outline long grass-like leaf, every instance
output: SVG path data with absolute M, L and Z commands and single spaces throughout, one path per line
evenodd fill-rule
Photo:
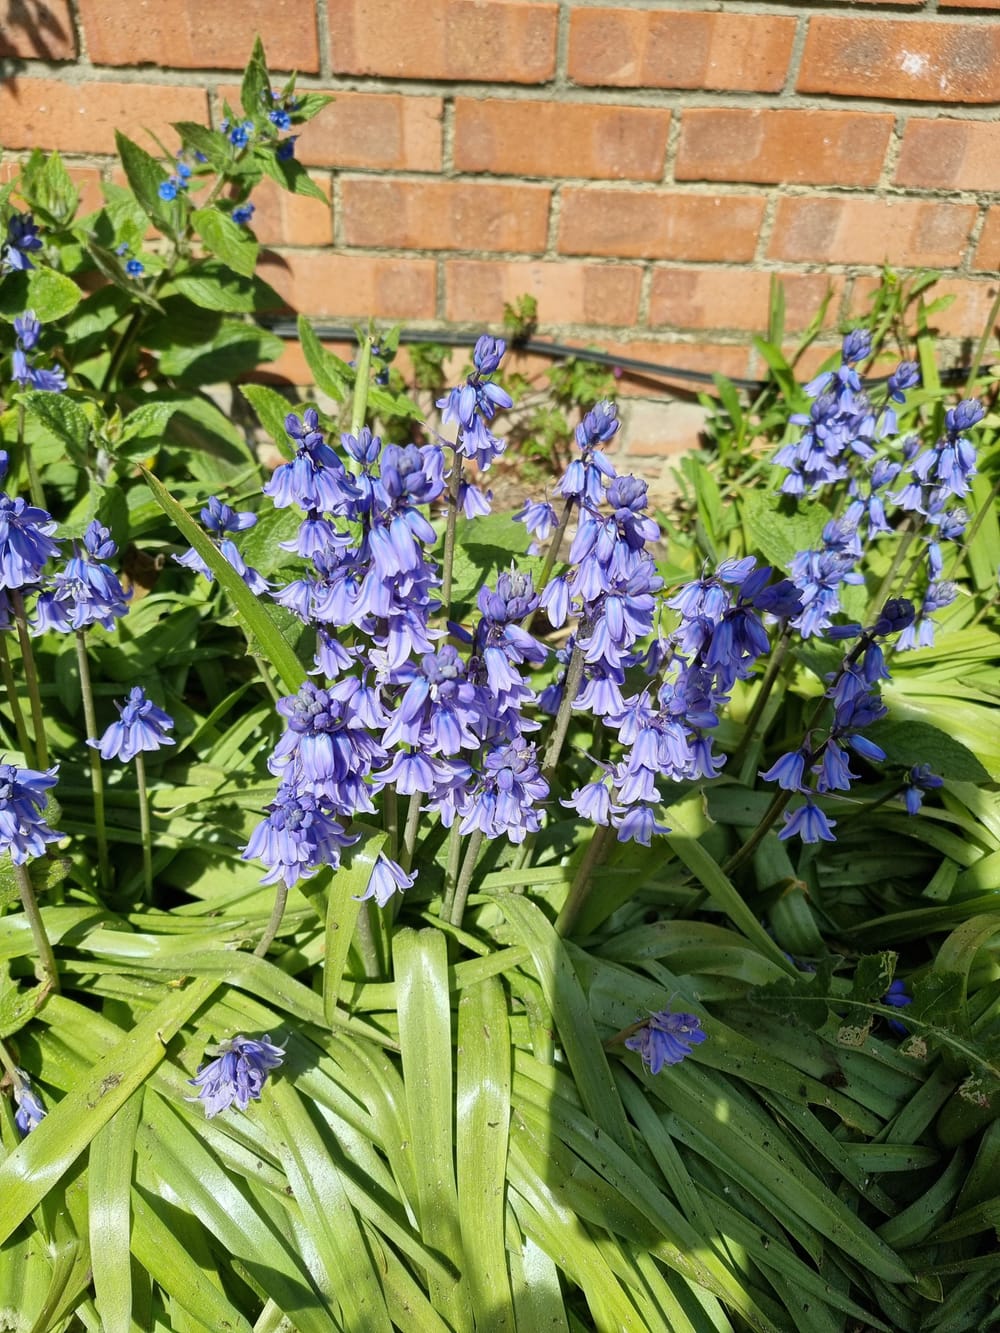
M 131 1215 L 130 1207 L 132 1168 L 136 1128 L 141 1114 L 142 1092 L 140 1087 L 96 1135 L 90 1147 L 88 1178 L 90 1248 L 96 1304 L 106 1333 L 130 1333 L 132 1322 L 132 1289 L 130 1259 Z

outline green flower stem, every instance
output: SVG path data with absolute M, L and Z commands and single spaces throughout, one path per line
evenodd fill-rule
M 546 552 L 545 560 L 536 585 L 536 592 L 540 595 L 547 585 L 559 554 L 567 528 L 575 506 L 575 500 L 571 497 L 566 500 L 556 531 L 553 535 Z M 521 628 L 527 629 L 535 613 L 531 612 L 522 622 Z
M 42 710 L 39 684 L 33 651 L 28 630 L 22 593 L 18 590 L 10 590 L 10 595 L 22 658 L 22 664 L 35 734 L 35 750 L 39 767 L 42 771 L 48 768 L 49 757 Z
M 254 951 L 254 956 L 265 957 L 280 928 L 287 902 L 288 892 L 288 887 L 284 882 L 279 880 L 276 885 L 276 895 L 270 918 L 263 934 Z
M 960 545 L 956 545 L 947 570 L 942 577 L 946 582 L 955 578 L 960 564 L 965 555 L 975 538 L 988 513 L 994 512 L 997 498 L 1000 493 L 1000 479 L 998 479 L 991 489 L 983 504 L 977 511 Z
M 787 624 L 779 638 L 772 653 L 758 692 L 744 726 L 744 734 L 730 760 L 730 766 L 733 772 L 738 769 L 750 745 L 755 738 L 754 734 L 764 712 L 767 703 L 785 660 L 791 641 L 793 631 Z
M 398 859 L 399 849 L 399 833 L 398 800 L 397 793 L 394 785 L 390 785 L 383 789 L 383 814 L 385 831 L 388 837 L 387 856 L 394 861 Z
M 32 747 L 11 665 L 5 637 L 0 633 L 0 676 L 3 682 L 6 698 L 9 705 L 19 746 L 26 762 L 28 762 Z
M 0 1064 L 12 1082 L 19 1081 L 20 1076 L 17 1065 L 10 1053 L 4 1041 L 0 1041 Z
M 41 509 L 47 509 L 44 492 L 40 476 L 34 458 L 32 449 L 25 439 L 26 411 L 23 403 L 19 403 L 17 421 L 17 439 L 19 455 L 23 455 L 28 477 L 29 491 L 32 504 Z
M 105 823 L 105 809 L 103 775 L 100 754 L 96 748 L 90 747 L 91 783 L 93 796 L 100 885 L 106 890 L 110 890 L 112 881 Z M 78 669 L 87 737 L 97 739 L 98 733 L 97 724 L 86 644 L 86 631 L 78 628 L 75 635 Z
M 870 621 L 881 609 L 889 595 L 895 580 L 917 533 L 920 524 L 914 524 L 913 515 L 908 515 L 904 522 L 900 540 L 890 566 L 869 605 L 866 614 L 866 621 Z
M 152 841 L 145 766 L 143 754 L 141 751 L 136 754 L 135 759 L 138 793 L 143 866 L 144 897 L 147 904 L 152 898 Z
M 410 795 L 401 851 L 399 858 L 399 863 L 404 872 L 409 873 L 412 866 L 417 844 L 422 802 L 424 793 L 415 792 Z
M 370 334 L 362 340 L 357 360 L 350 430 L 350 434 L 357 437 L 366 421 L 372 350 L 372 338 Z
M 461 927 L 467 900 L 484 836 L 482 830 L 475 830 L 469 838 L 466 852 L 455 893 L 450 916 L 453 926 Z
M 49 992 L 58 993 L 60 988 L 56 960 L 41 917 L 27 865 L 22 864 L 13 866 L 22 905 L 30 927 L 37 957 L 36 968 L 36 975 Z
M 462 479 L 464 462 L 456 447 L 447 496 L 447 512 L 442 563 L 442 614 L 447 619 L 451 604 L 453 583 L 453 569 L 457 527 L 459 493 Z
M 577 644 L 574 648 L 567 669 L 563 697 L 543 756 L 542 775 L 550 785 L 567 735 L 571 719 L 573 706 L 584 672 L 584 650 Z
M 273 679 L 269 666 L 260 654 L 251 650 L 250 654 L 257 667 L 261 679 L 275 703 L 279 702 L 282 697 Z
M 610 826 L 601 825 L 595 828 L 579 866 L 565 902 L 556 922 L 556 930 L 562 937 L 571 933 L 589 896 L 593 872 L 606 856 L 611 830 Z
M 444 880 L 444 895 L 441 912 L 441 919 L 447 921 L 451 918 L 461 861 L 462 837 L 460 831 L 460 822 L 456 817 L 449 831 L 447 859 Z

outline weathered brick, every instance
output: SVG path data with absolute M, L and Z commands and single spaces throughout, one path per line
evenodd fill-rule
M 1000 10 L 1000 0 L 939 0 L 939 9 L 943 10 L 952 9 L 981 10 Z
M 0 84 L 0 123 L 5 147 L 12 149 L 39 147 L 86 153 L 109 153 L 115 150 L 114 130 L 126 127 L 131 137 L 154 153 L 159 151 L 144 131 L 152 132 L 169 143 L 177 140 L 169 124 L 177 120 L 207 121 L 207 98 L 203 89 L 142 83 L 92 82 L 75 86 L 48 79 L 20 77 Z
M 978 121 L 951 119 L 926 119 L 911 117 L 907 123 L 895 178 L 896 184 L 926 188 L 995 191 L 1000 185 L 1000 124 L 994 121 Z
M 324 250 L 266 252 L 262 257 L 260 273 L 280 294 L 291 309 L 313 317 L 366 317 L 372 315 L 392 319 L 430 319 L 435 314 L 435 262 L 427 259 L 406 259 L 337 254 Z
M 333 242 L 332 207 L 330 200 L 330 184 L 328 178 L 313 178 L 327 196 L 326 201 L 288 192 L 266 177 L 253 190 L 252 199 L 255 209 L 251 225 L 253 231 L 262 245 L 322 246 Z
M 976 251 L 973 266 L 977 270 L 991 272 L 1000 272 L 1000 205 L 994 205 L 989 208 Z
M 754 269 L 690 268 L 658 269 L 654 272 L 650 295 L 649 326 L 666 325 L 681 329 L 740 330 L 750 332 L 765 332 L 768 323 L 771 278 L 776 276 L 784 290 L 787 329 L 805 329 L 815 317 L 828 290 L 833 288 L 833 298 L 827 311 L 826 324 L 835 323 L 839 295 L 843 290 L 843 278 L 831 278 L 824 274 L 772 273 Z
M 454 160 L 457 170 L 545 177 L 576 177 L 659 180 L 663 175 L 670 111 L 635 107 L 575 104 L 561 102 L 458 98 L 455 115 Z
M 996 279 L 975 280 L 956 278 L 946 278 L 938 281 L 931 290 L 930 297 L 935 298 L 951 296 L 953 300 L 946 308 L 935 311 L 928 319 L 929 327 L 941 336 L 965 339 L 979 339 L 991 314 L 993 302 L 998 292 L 998 283 Z M 994 339 L 1000 329 L 1000 323 L 995 323 L 992 332 Z
M 778 92 L 784 84 L 796 28 L 796 18 L 766 14 L 639 10 L 634 7 L 601 7 L 572 10 L 570 21 L 569 76 L 578 83 L 587 85 Z
M 594 188 L 565 188 L 562 193 L 558 248 L 561 252 L 581 255 L 702 260 L 743 260 L 753 258 L 766 202 L 761 196 L 685 194 L 676 192 Z
M 53 61 L 71 60 L 75 58 L 77 49 L 75 33 L 67 0 L 43 0 L 39 3 L 25 4 L 23 0 L 0 0 L 0 57 L 32 58 Z
M 934 200 L 886 199 L 834 196 L 786 198 L 779 201 L 768 254 L 775 259 L 835 263 L 891 264 L 905 267 L 954 266 L 960 263 L 976 218 L 976 208 L 972 205 L 946 203 Z
M 164 67 L 242 69 L 250 54 L 254 32 L 262 36 L 270 69 L 315 72 L 319 69 L 315 6 L 313 0 L 241 0 L 238 22 L 234 20 L 234 11 L 224 5 L 195 0 L 77 0 L 90 60 L 97 65 L 157 65 Z
M 637 317 L 641 275 L 637 267 L 608 264 L 591 264 L 569 261 L 496 261 L 456 260 L 445 263 L 446 297 L 446 318 L 457 321 L 495 323 L 502 315 L 504 303 L 513 303 L 525 292 L 537 298 L 539 323 L 544 327 L 563 324 L 632 325 Z
M 434 96 L 405 96 L 394 94 L 344 92 L 337 90 L 334 101 L 300 131 L 301 136 L 296 146 L 296 157 L 306 165 L 378 170 L 440 171 L 442 163 L 441 140 L 442 98 Z M 218 96 L 234 106 L 239 105 L 239 86 L 219 86 Z
M 413 249 L 437 249 L 536 252 L 545 249 L 551 190 L 541 186 L 483 182 L 407 181 L 368 177 L 343 178 L 341 188 L 343 240 L 349 245 Z
M 555 71 L 558 6 L 545 0 L 420 0 L 419 5 L 410 0 L 327 0 L 332 69 L 338 73 L 435 80 L 469 80 L 527 84 L 545 82 Z
M 704 108 L 684 111 L 675 170 L 676 180 L 720 180 L 738 182 L 874 185 L 878 180 L 893 125 L 893 117 L 887 114 L 801 109 Z
M 893 99 L 980 103 L 1000 102 L 1000 25 L 969 22 L 916 21 L 907 19 L 871 19 L 854 16 L 814 15 L 810 20 L 797 88 L 801 92 Z

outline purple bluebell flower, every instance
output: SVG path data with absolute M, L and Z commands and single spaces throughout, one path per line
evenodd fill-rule
M 22 497 L 12 498 L 0 491 L 0 589 L 18 590 L 37 583 L 47 562 L 59 553 L 59 543 L 50 536 L 57 526 L 47 511 L 27 503 Z
M 599 825 L 606 826 L 611 823 L 612 816 L 623 814 L 625 808 L 614 803 L 609 783 L 609 774 L 582 785 L 573 791 L 570 799 L 560 798 L 560 804 L 577 812 L 581 817 Z
M 289 888 L 302 879 L 308 878 L 323 866 L 339 867 L 341 849 L 357 841 L 358 835 L 348 835 L 326 807 L 326 803 L 307 790 L 284 783 L 279 787 L 275 800 L 267 807 L 266 816 L 254 829 L 242 854 L 244 860 L 260 860 L 268 870 L 261 883 L 266 885 L 282 880 Z
M 609 401 L 603 401 L 587 412 L 575 432 L 575 440 L 582 456 L 571 460 L 564 475 L 554 487 L 554 493 L 579 502 L 586 502 L 592 509 L 597 509 L 603 504 L 605 487 L 618 475 L 613 465 L 600 448 L 613 437 L 620 425 L 615 404 Z
M 460 812 L 462 816 L 461 830 L 463 834 L 479 829 L 488 840 L 506 835 L 512 843 L 521 843 L 528 834 L 537 832 L 541 825 L 541 805 L 549 793 L 548 783 L 541 775 L 537 761 L 536 746 L 522 743 L 503 745 L 487 753 L 476 784 Z
M 458 454 L 475 460 L 480 469 L 485 471 L 504 450 L 506 442 L 494 436 L 488 428 L 498 409 L 510 408 L 513 401 L 508 393 L 488 378 L 498 369 L 506 348 L 505 340 L 483 335 L 477 341 L 473 354 L 474 370 L 468 376 L 464 385 L 452 389 L 436 404 L 442 411 L 442 420 L 446 424 L 456 421 L 461 429 L 455 447 Z
M 808 800 L 794 811 L 784 813 L 784 826 L 778 834 L 778 839 L 785 840 L 799 835 L 804 843 L 815 843 L 819 841 L 835 841 L 835 835 L 831 832 L 837 821 L 829 819 L 811 800 Z
M 319 428 L 319 418 L 315 409 L 307 408 L 301 421 L 294 412 L 286 417 L 285 426 L 287 433 L 296 446 L 295 459 L 280 464 L 262 490 L 279 509 L 295 504 L 303 509 L 338 515 L 350 515 L 360 493 L 337 454 L 324 440 Z
M 285 1049 L 271 1043 L 268 1035 L 258 1040 L 238 1035 L 219 1044 L 217 1057 L 199 1068 L 196 1077 L 188 1081 L 199 1090 L 194 1100 L 201 1100 L 204 1104 L 207 1118 L 211 1118 L 235 1104 L 244 1113 L 252 1100 L 259 1100 L 269 1073 L 281 1066 L 285 1056 Z
M 163 746 L 176 743 L 166 732 L 173 729 L 174 723 L 172 718 L 148 699 L 143 687 L 137 686 L 132 688 L 125 702 L 117 705 L 120 715 L 119 719 L 110 725 L 99 739 L 88 739 L 87 743 L 97 749 L 104 760 L 118 758 L 124 763 L 130 762 L 139 752 L 155 752 Z
M 229 534 L 241 532 L 251 528 L 257 523 L 257 516 L 249 511 L 236 512 L 228 505 L 211 496 L 206 507 L 200 511 L 201 522 L 212 536 L 219 551 L 252 592 L 259 595 L 269 591 L 270 585 L 256 570 L 246 564 Z M 177 563 L 203 576 L 210 584 L 215 579 L 211 569 L 194 548 L 190 548 L 185 552 L 173 557 Z
M 768 770 L 760 773 L 760 777 L 765 781 L 774 782 L 783 789 L 795 792 L 803 791 L 806 756 L 802 748 L 785 754 Z
M 14 865 L 23 865 L 30 859 L 44 855 L 46 844 L 61 840 L 65 835 L 50 828 L 42 815 L 48 799 L 46 792 L 56 784 L 57 768 L 41 771 L 19 767 L 0 762 L 0 852 L 9 851 Z
M 943 778 L 933 773 L 927 763 L 913 766 L 908 772 L 904 784 L 902 793 L 907 813 L 912 816 L 916 815 L 920 809 L 926 792 L 940 788 L 943 784 Z
M 902 631 L 897 642 L 897 649 L 901 651 L 911 649 L 930 647 L 934 645 L 934 613 L 950 605 L 958 595 L 958 587 L 950 581 L 937 581 L 930 584 L 927 588 L 922 599 L 920 610 L 913 622 Z
M 15 1112 L 15 1124 L 23 1137 L 27 1137 L 41 1122 L 46 1115 L 47 1111 L 39 1095 L 32 1089 L 30 1077 L 24 1069 L 17 1068 L 13 1071 L 12 1088 L 15 1103 L 17 1108 Z
M 60 632 L 83 629 L 97 623 L 109 631 L 113 629 L 115 620 L 127 614 L 130 593 L 126 593 L 118 577 L 106 562 L 117 553 L 117 546 L 111 538 L 108 529 L 95 519 L 88 526 L 83 539 L 83 549 L 74 541 L 74 554 L 63 570 L 54 576 L 51 587 L 41 593 L 36 604 L 36 629 L 40 631 L 53 630 Z
M 311 792 L 336 813 L 350 815 L 374 810 L 366 780 L 375 766 L 386 759 L 386 751 L 373 736 L 369 714 L 361 705 L 369 701 L 361 683 L 351 677 L 327 690 L 307 680 L 296 694 L 279 700 L 277 710 L 286 720 L 287 728 L 269 760 L 269 767 L 294 793 Z
M 361 901 L 374 898 L 380 908 L 384 908 L 397 892 L 402 892 L 411 887 L 415 880 L 417 873 L 408 874 L 394 861 L 380 852 L 377 858 L 365 893 L 359 896 Z
M 612 824 L 617 830 L 617 840 L 621 842 L 634 841 L 644 846 L 651 846 L 651 836 L 667 834 L 671 831 L 669 827 L 661 824 L 656 819 L 653 809 L 647 805 L 634 805 L 621 815 L 612 817 Z
M 689 1055 L 693 1047 L 705 1041 L 707 1035 L 702 1029 L 700 1020 L 693 1014 L 665 1010 L 651 1015 L 640 1028 L 624 1041 L 626 1048 L 640 1054 L 643 1062 L 655 1077 L 665 1066 L 678 1064 Z
M 48 369 L 35 366 L 33 358 L 29 356 L 37 347 L 42 327 L 33 310 L 28 310 L 14 321 L 16 343 L 12 358 L 12 379 L 21 386 L 51 392 L 62 392 L 66 387 L 66 378 L 61 368 Z
M 14 212 L 8 220 L 6 240 L 0 248 L 0 272 L 5 268 L 10 271 L 25 271 L 35 268 L 28 255 L 42 248 L 42 242 L 31 212 L 23 214 Z
M 912 997 L 907 992 L 904 980 L 896 978 L 891 983 L 888 990 L 881 998 L 881 1004 L 899 1009 L 909 1006 L 912 1002 Z M 904 1037 L 908 1035 L 908 1030 L 905 1024 L 897 1019 L 891 1018 L 886 1020 L 887 1026 L 897 1036 Z
M 553 506 L 546 501 L 536 502 L 526 500 L 521 509 L 513 515 L 514 521 L 524 523 L 527 530 L 539 543 L 546 543 L 558 525 L 558 516 Z

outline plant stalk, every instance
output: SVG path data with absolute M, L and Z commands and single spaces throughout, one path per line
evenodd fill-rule
M 536 585 L 536 592 L 540 595 L 547 585 L 559 554 L 574 508 L 574 499 L 570 496 L 566 501 L 557 527 L 550 541 L 546 554 L 543 566 Z M 528 629 L 535 612 L 531 612 L 521 623 L 522 629 Z
M 5 637 L 0 632 L 0 677 L 2 677 L 5 693 L 10 709 L 18 743 L 26 763 L 30 761 L 32 746 L 11 665 Z
M 17 438 L 19 454 L 23 454 L 28 478 L 29 492 L 33 506 L 47 510 L 44 491 L 31 446 L 25 440 L 26 411 L 23 403 L 18 403 Z
M 22 864 L 13 866 L 22 905 L 30 927 L 37 957 L 36 975 L 49 992 L 58 993 L 60 988 L 56 960 L 38 906 L 27 865 Z
M 585 662 L 583 650 L 578 643 L 574 648 L 567 669 L 563 697 L 543 756 L 542 775 L 550 785 L 564 744 L 571 720 L 573 707 L 583 675 Z
M 412 866 L 417 844 L 423 793 L 415 792 L 410 795 L 399 861 L 400 867 L 408 874 Z
M 270 918 L 263 934 L 254 951 L 254 956 L 265 957 L 280 928 L 287 902 L 288 892 L 288 887 L 284 882 L 279 880 L 276 885 L 276 895 Z
M 351 418 L 350 433 L 354 438 L 358 436 L 366 421 L 372 349 L 372 339 L 370 333 L 363 340 L 360 346 L 357 361 Z
M 731 765 L 733 772 L 738 769 L 754 737 L 755 730 L 760 721 L 787 654 L 792 639 L 792 629 L 786 625 L 779 638 L 772 653 L 758 692 L 744 726 L 744 734 L 731 757 Z
M 49 757 L 42 710 L 39 683 L 33 651 L 28 630 L 23 598 L 21 591 L 11 589 L 10 596 L 22 658 L 22 664 L 35 734 L 35 750 L 40 770 L 48 769 Z
M 91 782 L 94 805 L 95 827 L 98 855 L 99 880 L 103 889 L 111 890 L 111 873 L 105 822 L 105 808 L 102 764 L 99 752 L 96 748 L 90 747 Z M 96 739 L 98 735 L 97 724 L 86 644 L 86 633 L 84 629 L 78 629 L 75 634 L 78 667 L 87 738 Z
M 441 911 L 441 920 L 450 920 L 454 902 L 461 861 L 462 839 L 459 820 L 455 818 L 449 831 L 447 859 L 444 880 L 444 894 Z
M 457 927 L 461 926 L 467 901 L 479 854 L 484 838 L 482 830 L 475 830 L 470 836 L 455 894 L 450 917 L 452 923 Z
M 464 461 L 456 446 L 447 495 L 447 511 L 442 564 L 442 612 L 446 620 L 450 610 L 452 597 L 454 556 L 456 541 L 459 495 L 463 473 Z
M 600 824 L 595 829 L 578 868 L 566 900 L 556 922 L 556 930 L 562 937 L 571 933 L 577 922 L 590 893 L 593 872 L 605 857 L 611 830 L 610 826 Z
M 152 847 L 150 818 L 145 766 L 143 754 L 140 750 L 135 757 L 136 773 L 137 777 L 143 868 L 144 899 L 148 904 L 152 899 Z

